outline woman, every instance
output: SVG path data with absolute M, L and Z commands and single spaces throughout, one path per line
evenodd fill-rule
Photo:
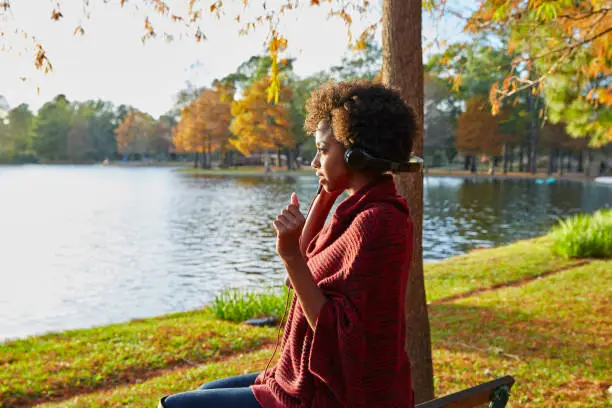
M 322 187 L 306 219 L 302 215 L 297 197 L 294 193 L 289 204 L 274 221 L 277 238 L 276 248 L 287 269 L 289 284 L 295 291 L 285 328 L 279 362 L 269 370 L 208 383 L 198 390 L 166 397 L 159 406 L 171 408 L 212 407 L 351 407 L 414 407 L 410 363 L 404 349 L 405 335 L 404 297 L 413 245 L 413 231 L 406 202 L 396 191 L 392 176 L 370 168 L 354 170 L 345 159 L 347 149 L 362 149 L 374 157 L 400 162 L 410 155 L 415 128 L 415 117 L 396 91 L 368 82 L 330 83 L 315 91 L 307 105 L 306 131 L 315 134 L 317 153 L 312 163 Z M 337 197 L 346 190 L 350 195 L 338 205 L 330 221 L 325 225 L 327 216 Z

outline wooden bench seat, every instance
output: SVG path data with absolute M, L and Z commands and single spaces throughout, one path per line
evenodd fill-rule
M 508 400 L 510 390 L 515 381 L 512 376 L 505 376 L 495 380 L 439 398 L 422 403 L 417 405 L 416 408 L 467 408 L 480 407 L 501 408 L 505 407 Z

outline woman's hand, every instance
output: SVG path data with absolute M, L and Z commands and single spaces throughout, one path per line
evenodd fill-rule
M 298 257 L 302 257 L 300 246 L 300 238 L 305 221 L 304 217 L 299 210 L 299 202 L 295 191 L 291 197 L 291 202 L 277 217 L 273 224 L 277 234 L 277 238 L 276 249 L 281 258 L 286 262 L 290 262 Z

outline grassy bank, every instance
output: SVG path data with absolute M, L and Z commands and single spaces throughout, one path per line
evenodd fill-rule
M 532 174 L 525 172 L 509 172 L 505 174 L 500 170 L 493 175 L 489 175 L 486 171 L 481 171 L 474 173 L 469 171 L 439 168 L 430 168 L 425 171 L 426 176 L 482 178 L 495 178 L 524 179 L 545 179 L 554 178 L 558 180 L 564 180 L 585 181 L 592 180 L 594 176 L 587 176 L 582 173 L 566 173 L 562 175 L 555 174 L 541 173 Z M 265 173 L 263 166 L 245 166 L 233 167 L 221 169 L 196 169 L 192 167 L 186 166 L 177 171 L 191 174 L 214 175 L 233 175 L 237 176 L 260 175 L 314 175 L 314 170 L 309 166 L 304 165 L 298 170 L 292 170 L 290 171 L 285 168 L 280 168 L 272 167 L 271 173 Z
M 612 357 L 608 343 L 612 336 L 609 273 L 612 269 L 612 260 L 568 259 L 552 253 L 552 239 L 544 237 L 493 249 L 480 250 L 437 263 L 425 264 L 435 368 L 436 394 L 441 395 L 509 373 L 517 379 L 510 406 L 543 407 L 598 407 L 612 404 L 607 389 L 612 383 Z M 155 406 L 158 396 L 193 388 L 215 378 L 262 370 L 271 355 L 276 332 L 274 328 L 258 328 L 217 320 L 211 308 L 87 330 L 80 330 L 0 344 L 0 407 L 32 406 L 39 402 L 41 407 L 76 407 Z

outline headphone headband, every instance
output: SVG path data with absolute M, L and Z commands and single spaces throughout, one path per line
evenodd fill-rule
M 397 162 L 372 156 L 362 149 L 358 148 L 350 148 L 345 151 L 344 157 L 347 166 L 353 170 L 358 171 L 368 169 L 372 169 L 381 171 L 404 172 L 420 172 L 423 168 L 423 159 L 417 156 L 411 155 L 408 162 Z

